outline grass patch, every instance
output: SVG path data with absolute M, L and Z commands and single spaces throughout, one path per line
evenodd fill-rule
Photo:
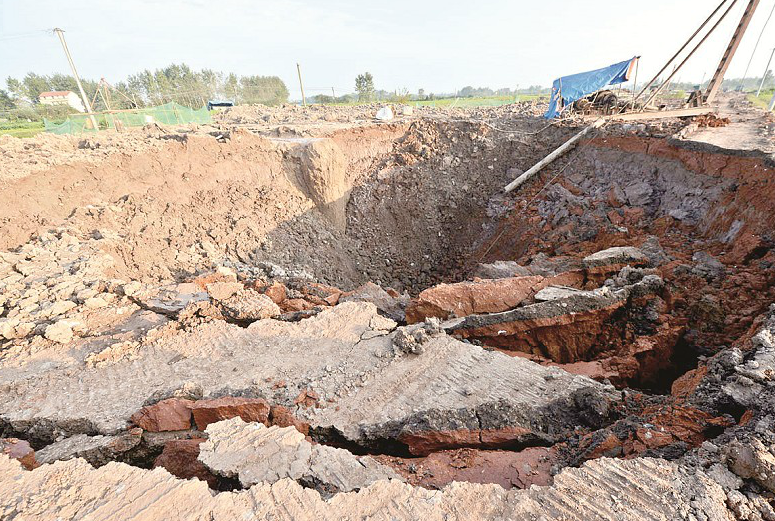
M 752 102 L 755 106 L 762 109 L 767 110 L 770 101 L 772 97 L 775 90 L 771 89 L 770 90 L 762 91 L 758 97 L 757 97 L 755 93 L 749 93 L 747 96 L 748 100 Z
M 9 135 L 20 138 L 31 137 L 45 130 L 43 122 L 12 121 L 14 122 L 0 122 L 0 135 Z
M 462 98 L 448 98 L 417 101 L 410 101 L 409 104 L 415 106 L 427 106 L 447 108 L 458 107 L 475 107 L 498 106 L 510 104 L 518 102 L 545 99 L 549 97 L 545 95 L 518 95 L 516 96 L 502 96 L 484 97 Z

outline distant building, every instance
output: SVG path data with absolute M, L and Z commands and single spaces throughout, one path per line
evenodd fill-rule
M 85 112 L 85 108 L 80 98 L 73 91 L 53 91 L 49 92 L 44 92 L 40 94 L 39 99 L 40 103 L 46 105 L 67 105 L 80 112 Z

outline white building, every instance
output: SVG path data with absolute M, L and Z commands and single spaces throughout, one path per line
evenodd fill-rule
M 44 92 L 40 94 L 39 99 L 40 103 L 46 105 L 67 105 L 80 112 L 85 112 L 85 108 L 80 98 L 73 91 L 53 91 L 49 92 Z

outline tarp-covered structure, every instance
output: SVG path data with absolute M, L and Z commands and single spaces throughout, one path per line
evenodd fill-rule
M 549 107 L 544 117 L 550 119 L 557 117 L 567 107 L 574 102 L 608 86 L 628 82 L 639 57 L 634 58 L 603 68 L 587 72 L 561 77 L 555 80 L 553 84 Z

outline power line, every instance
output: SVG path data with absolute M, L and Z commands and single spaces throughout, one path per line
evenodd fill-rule
M 43 33 L 51 33 L 51 30 L 39 30 L 33 31 L 23 33 L 19 33 L 8 35 L 4 35 L 0 37 L 0 41 L 10 40 L 17 39 L 39 36 Z
M 775 12 L 775 3 L 767 19 L 757 40 L 752 53 L 745 71 L 743 76 L 740 81 L 738 89 L 742 90 L 743 84 L 747 75 L 755 54 L 758 48 L 758 46 L 770 20 Z

